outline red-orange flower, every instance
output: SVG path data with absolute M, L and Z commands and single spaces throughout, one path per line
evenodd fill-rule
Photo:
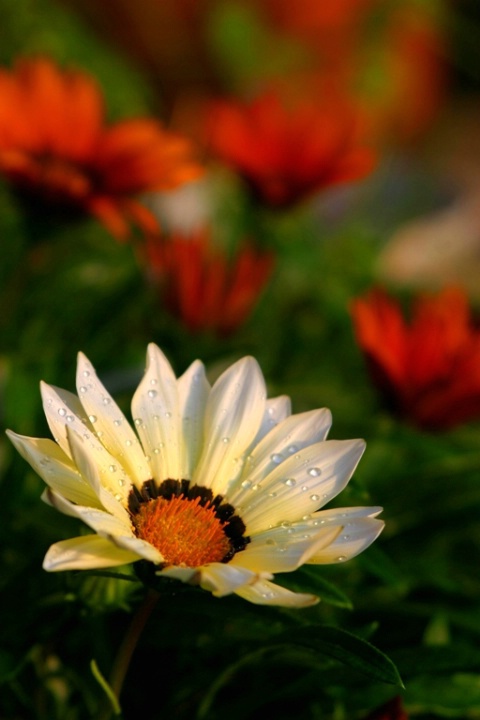
M 58 205 L 87 212 L 99 218 L 119 240 L 129 235 L 129 223 L 133 221 L 145 230 L 156 230 L 155 218 L 135 199 L 138 194 L 149 191 L 171 189 L 198 176 L 202 171 L 194 160 L 188 140 L 164 130 L 160 123 L 152 119 L 130 119 L 109 126 L 105 125 L 103 97 L 95 81 L 84 73 L 73 70 L 62 70 L 47 58 L 20 60 L 13 70 L 0 69 L 0 171 L 20 192 Z
M 168 238 L 153 238 L 147 243 L 146 252 L 151 276 L 159 286 L 162 299 L 171 313 L 176 317 L 192 332 L 204 331 L 224 336 L 233 332 L 247 320 L 272 273 L 275 258 L 271 252 L 261 251 L 246 243 L 231 258 L 218 247 L 214 246 L 208 230 L 197 230 L 190 235 L 174 234 Z
M 254 195 L 264 204 L 277 207 L 285 207 L 296 203 L 318 190 L 337 183 L 357 179 L 368 173 L 374 165 L 373 151 L 359 141 L 359 113 L 345 101 L 332 98 L 322 104 L 303 101 L 287 107 L 276 93 L 270 92 L 259 97 L 249 104 L 225 100 L 212 103 L 207 122 L 208 139 L 212 153 L 236 171 L 246 180 Z
M 447 288 L 436 296 L 422 296 L 418 298 L 410 324 L 406 322 L 398 303 L 377 288 L 352 303 L 352 313 L 357 340 L 366 357 L 374 381 L 382 392 L 392 409 L 419 427 L 432 430 L 448 429 L 460 423 L 480 417 L 480 330 L 473 325 L 466 294 L 460 288 Z
M 408 716 L 405 710 L 404 711 L 401 697 L 397 696 L 386 703 L 374 711 L 365 718 L 365 720 L 408 720 Z

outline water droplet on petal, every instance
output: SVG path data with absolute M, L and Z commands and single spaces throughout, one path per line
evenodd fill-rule
M 336 559 L 337 562 L 342 562 L 346 560 L 347 559 L 346 556 L 342 555 L 340 557 L 339 555 Z
M 153 399 L 157 396 L 157 391 L 155 390 L 149 390 L 147 394 L 149 395 L 147 396 Z
M 128 440 L 125 441 L 125 445 L 128 447 L 130 447 L 132 445 L 132 441 L 128 439 Z
M 117 468 L 116 466 L 112 464 L 113 465 L 109 465 L 109 471 L 113 473 L 114 472 L 116 472 Z
M 282 454 L 278 453 L 275 453 L 271 455 L 271 461 L 276 464 L 280 464 L 284 459 L 284 457 Z
M 123 478 L 119 478 L 118 483 L 122 488 L 125 484 L 125 480 Z
M 89 415 L 88 418 L 89 420 L 92 424 L 96 422 L 97 421 L 97 417 L 94 415 Z
M 122 500 L 122 495 L 120 493 L 116 493 L 118 494 L 115 494 L 115 499 L 118 501 Z
M 67 415 L 65 419 L 66 419 L 67 422 L 72 423 L 74 421 L 74 417 L 71 415 Z
M 245 480 L 241 483 L 241 487 L 244 489 L 247 489 L 251 487 L 252 484 L 250 480 Z
M 308 486 L 304 485 L 301 488 L 302 491 L 304 492 L 308 490 L 309 489 Z
M 170 418 L 171 417 L 171 413 L 169 412 L 165 412 L 164 414 L 166 418 Z
M 230 438 L 228 437 L 224 437 L 223 436 L 222 441 L 224 444 L 228 444 L 230 442 Z
M 311 496 L 310 494 L 310 500 L 313 500 L 311 501 L 316 502 L 320 500 L 320 496 L 316 494 L 312 494 Z
M 115 421 L 114 419 L 114 424 L 117 428 L 118 427 L 121 425 L 121 420 L 117 419 Z
M 86 370 L 83 371 L 83 376 L 85 377 L 89 377 L 90 375 L 90 371 Z
M 66 415 L 66 411 L 65 408 L 59 408 L 58 410 L 58 414 L 63 417 Z
M 283 521 L 282 523 L 281 521 L 281 527 L 285 529 L 291 527 L 291 522 L 287 521 Z
M 290 487 L 294 487 L 296 484 L 296 479 L 294 478 L 288 478 L 283 481 L 283 482 L 286 486 Z
M 83 394 L 87 392 L 87 388 L 86 386 L 82 386 L 79 388 L 79 392 Z
M 156 378 L 152 378 L 150 381 L 151 386 L 152 385 L 156 385 L 157 384 L 157 380 Z
M 307 472 L 309 476 L 313 477 L 317 477 L 321 475 L 321 469 L 317 467 L 312 467 L 314 468 L 310 468 Z
M 296 445 L 292 445 L 287 448 L 288 453 L 292 454 L 297 452 L 298 451 L 298 447 Z
M 143 421 L 142 420 L 141 418 L 135 418 L 134 420 L 134 424 L 137 426 L 141 426 Z
M 105 396 L 104 395 L 102 402 L 105 406 L 110 404 L 111 403 L 111 399 L 109 397 Z

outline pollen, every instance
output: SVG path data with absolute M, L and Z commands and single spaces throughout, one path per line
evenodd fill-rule
M 169 498 L 159 497 L 142 504 L 133 520 L 138 537 L 150 543 L 160 551 L 167 565 L 197 567 L 212 562 L 221 562 L 232 552 L 232 543 L 223 530 L 226 524 L 217 517 L 214 506 L 210 504 L 201 504 L 201 497 L 190 499 L 182 495 Z

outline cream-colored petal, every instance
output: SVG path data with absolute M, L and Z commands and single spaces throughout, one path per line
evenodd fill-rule
M 43 564 L 43 568 L 48 571 L 80 570 L 112 567 L 129 563 L 137 560 L 138 556 L 131 552 L 119 548 L 108 540 L 97 535 L 88 535 L 70 539 L 53 544 L 47 552 Z
M 323 548 L 311 556 L 307 562 L 314 564 L 326 564 L 343 562 L 352 558 L 365 550 L 378 537 L 384 526 L 383 521 L 373 518 L 368 517 L 366 518 L 352 518 L 351 521 L 344 525 L 341 532 L 329 546 Z
M 258 574 L 240 566 L 234 566 L 230 564 L 216 563 L 211 563 L 198 568 L 187 568 L 175 566 L 166 567 L 156 574 L 176 579 L 192 584 L 199 585 L 204 589 L 210 592 L 217 597 L 221 597 L 230 594 L 243 585 L 254 582 L 258 578 Z M 273 577 L 269 574 L 265 574 L 268 578 Z
M 82 477 L 70 459 L 56 443 L 48 439 L 31 438 L 19 435 L 7 429 L 7 434 L 17 450 L 47 484 L 51 488 L 72 502 L 100 508 L 101 504 L 90 486 Z
M 88 482 L 99 499 L 103 507 L 114 516 L 127 523 L 129 518 L 126 508 L 128 503 L 128 495 L 130 491 L 131 482 L 120 473 L 117 466 L 104 447 L 100 451 L 97 444 L 88 434 L 82 437 L 68 428 L 67 433 L 73 459 L 83 478 Z
M 331 412 L 325 408 L 295 415 L 291 415 L 282 421 L 264 437 L 262 441 L 252 450 L 246 459 L 241 475 L 233 488 L 229 491 L 228 500 L 234 505 L 248 505 L 250 497 L 254 496 L 257 490 L 256 486 L 261 483 L 264 478 L 289 458 L 298 453 L 301 449 L 324 440 L 331 426 Z
M 63 389 L 41 382 L 40 386 L 44 410 L 47 421 L 55 441 L 59 444 L 63 451 L 70 457 L 70 449 L 67 437 L 67 427 L 68 427 L 80 434 L 87 432 L 92 432 L 92 427 L 87 417 L 84 409 L 77 396 Z
M 230 483 L 235 480 L 241 468 L 240 459 L 257 434 L 265 412 L 266 390 L 262 373 L 256 361 L 250 357 L 246 357 L 236 363 L 224 372 L 214 385 L 210 393 L 206 407 L 204 447 L 198 466 L 193 476 L 193 482 L 199 485 L 210 487 L 214 494 L 225 494 Z
M 144 559 L 156 564 L 164 563 L 164 558 L 160 552 L 152 545 L 146 541 L 133 536 L 119 535 L 112 535 L 108 537 L 112 542 L 120 548 L 135 554 L 137 559 Z
M 101 441 L 108 451 L 117 461 L 121 463 L 132 480 L 140 488 L 146 480 L 151 479 L 151 471 L 137 436 L 122 412 L 96 375 L 95 369 L 83 353 L 79 353 L 77 367 L 77 391 L 90 422 Z
M 245 549 L 234 556 L 229 564 L 244 567 L 256 572 L 269 572 L 273 573 L 290 572 L 309 561 L 310 557 L 317 554 L 326 546 L 332 543 L 341 531 L 340 527 L 333 526 L 324 528 L 314 533 L 302 531 L 295 531 L 294 527 L 287 528 L 281 532 L 269 531 L 253 537 Z
M 263 579 L 259 579 L 252 585 L 246 585 L 236 590 L 236 594 L 246 600 L 255 604 L 268 605 L 274 605 L 286 607 L 295 607 L 299 608 L 314 605 L 319 602 L 319 598 L 311 594 L 296 593 Z
M 365 443 L 361 440 L 336 441 L 332 440 L 314 444 L 299 451 L 282 463 L 271 472 L 248 498 L 248 504 L 236 508 L 246 525 L 248 536 L 288 521 L 296 521 L 305 515 L 315 512 L 339 493 L 346 485 L 356 467 L 365 448 Z
M 211 592 L 215 597 L 221 597 L 230 594 L 245 585 L 253 583 L 259 577 L 257 573 L 243 567 L 220 563 L 213 563 L 199 568 L 199 583 L 202 588 Z M 267 577 L 273 577 L 269 573 Z
M 178 380 L 179 411 L 181 419 L 185 455 L 180 476 L 185 479 L 190 479 L 197 464 L 201 453 L 203 442 L 205 409 L 210 389 L 203 364 L 197 359 Z
M 95 508 L 78 505 L 70 502 L 60 495 L 52 490 L 48 488 L 46 495 L 50 504 L 62 513 L 75 517 L 81 520 L 97 533 L 104 537 L 115 535 L 133 535 L 131 524 L 113 516 L 109 513 Z
M 284 395 L 273 398 L 267 399 L 266 404 L 265 412 L 259 429 L 257 435 L 252 443 L 252 447 L 256 446 L 263 438 L 268 433 L 277 425 L 291 414 L 291 401 L 289 397 Z
M 149 344 L 147 354 L 147 367 L 143 378 L 132 399 L 132 412 L 135 426 L 140 436 L 145 452 L 149 459 L 153 478 L 159 483 L 166 479 L 182 479 L 185 453 L 182 433 L 177 384 L 176 377 L 167 359 L 156 345 Z

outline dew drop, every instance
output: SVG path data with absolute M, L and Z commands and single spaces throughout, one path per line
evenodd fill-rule
M 62 417 L 64 417 L 66 415 L 66 411 L 65 408 L 59 408 L 58 410 L 58 414 Z
M 142 425 L 142 421 L 143 422 L 141 418 L 136 418 L 135 420 L 134 418 L 134 423 L 137 427 Z
M 123 478 L 119 478 L 118 482 L 119 486 L 123 487 L 125 484 L 125 480 Z
M 115 498 L 118 502 L 119 501 L 122 499 L 122 495 L 120 493 L 116 493 L 118 494 L 115 494 Z
M 292 445 L 287 448 L 288 453 L 292 454 L 297 452 L 298 451 L 298 447 L 296 445 Z
M 288 478 L 283 481 L 283 482 L 286 486 L 290 487 L 294 487 L 296 484 L 296 480 L 293 478 Z
M 224 444 L 228 444 L 230 442 L 230 438 L 228 437 L 224 437 L 223 436 L 222 441 Z
M 273 498 L 277 496 L 277 493 L 275 492 L 272 492 L 268 493 L 268 496 L 272 498 Z
M 89 377 L 91 373 L 89 372 L 91 371 L 85 370 L 83 372 L 83 376 L 85 377 Z
M 284 459 L 283 455 L 279 453 L 275 453 L 271 455 L 271 461 L 276 464 L 280 464 Z
M 128 440 L 125 441 L 125 445 L 128 447 L 130 447 L 132 445 L 132 441 L 128 439 Z
M 307 472 L 309 476 L 313 477 L 317 477 L 321 475 L 321 469 L 317 467 L 312 467 L 314 468 L 310 468 Z
M 157 391 L 155 390 L 149 390 L 147 394 L 148 394 L 148 397 L 153 399 L 154 398 L 157 396 Z
M 151 386 L 152 385 L 156 385 L 157 384 L 157 380 L 156 378 L 152 378 L 150 381 Z
M 271 538 L 270 538 L 266 540 L 266 545 L 272 546 L 276 544 L 274 540 Z
M 87 388 L 86 386 L 83 386 L 79 387 L 79 391 L 82 395 L 83 394 L 87 392 Z
M 157 447 L 156 446 L 153 450 L 153 452 L 156 456 L 157 455 L 160 453 L 160 449 Z
M 270 416 L 273 416 L 275 413 L 274 407 L 270 406 L 267 411 Z
M 342 555 L 340 557 L 339 555 L 336 559 L 337 562 L 342 562 L 346 560 L 347 559 L 346 556 Z
M 311 501 L 316 502 L 320 500 L 320 496 L 316 494 L 312 494 L 311 496 L 310 494 L 310 500 L 313 500 Z
M 66 419 L 67 422 L 72 423 L 74 421 L 74 417 L 71 415 L 67 415 L 65 419 Z
M 110 404 L 111 403 L 111 399 L 109 397 L 105 396 L 104 395 L 102 402 L 105 406 Z
M 117 428 L 118 427 L 121 425 L 121 420 L 117 419 L 118 420 L 114 420 L 114 424 Z
M 282 523 L 281 521 L 281 527 L 285 529 L 291 527 L 291 522 L 287 521 L 283 521 Z
M 348 540 L 350 537 L 350 535 L 346 534 L 345 534 L 341 536 L 341 540 Z
M 244 489 L 247 489 L 251 487 L 252 484 L 250 480 L 245 480 L 241 483 L 241 487 Z
M 165 412 L 164 414 L 166 418 L 171 418 L 171 413 L 169 412 Z
M 252 490 L 255 491 L 257 491 L 260 487 L 260 485 L 259 484 L 255 484 L 252 486 Z
M 89 420 L 92 424 L 96 422 L 97 421 L 97 417 L 94 415 L 89 415 L 88 418 Z
M 302 492 L 304 492 L 308 490 L 309 489 L 308 486 L 304 485 L 301 488 Z
M 116 472 L 117 468 L 115 465 L 111 464 L 108 469 L 109 469 L 109 471 L 113 473 L 114 472 Z

